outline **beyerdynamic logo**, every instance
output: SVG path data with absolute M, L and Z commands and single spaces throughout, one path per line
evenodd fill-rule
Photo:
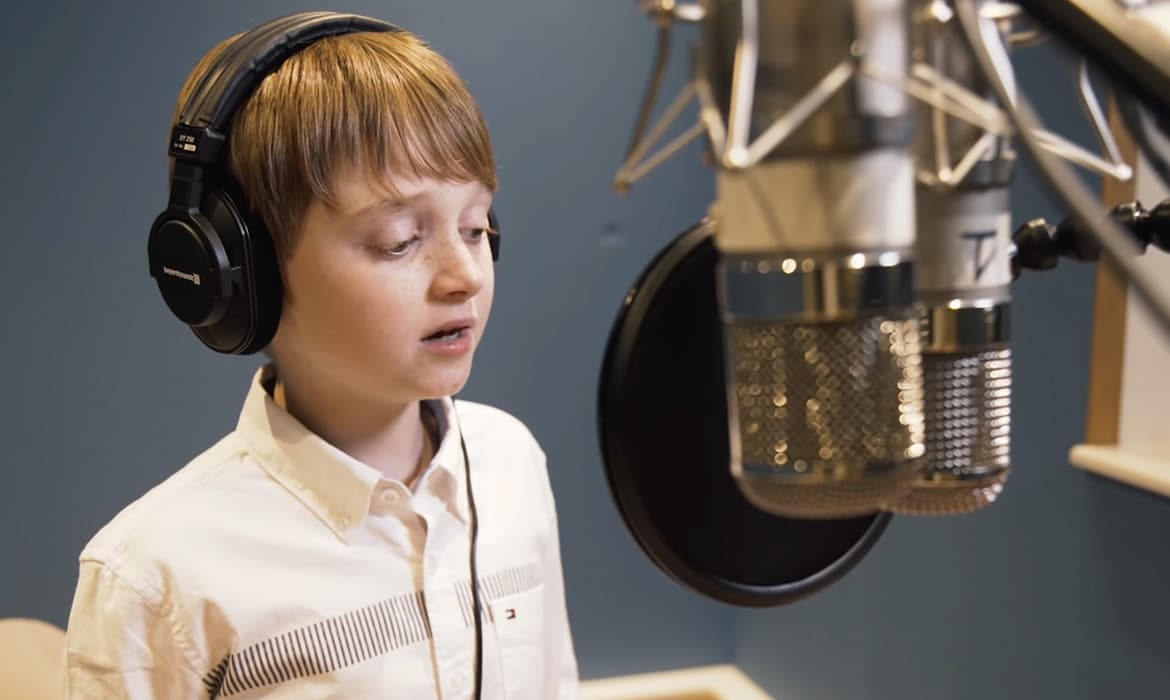
M 192 282 L 197 286 L 201 284 L 200 274 L 196 273 L 187 273 L 164 266 L 162 269 L 165 274 Z

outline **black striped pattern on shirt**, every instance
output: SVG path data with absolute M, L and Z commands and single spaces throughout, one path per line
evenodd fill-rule
M 223 698 L 252 689 L 334 671 L 430 638 L 432 634 L 423 592 L 418 591 L 398 596 L 259 642 L 227 656 L 204 677 L 203 682 L 210 698 Z M 530 590 L 540 583 L 538 564 L 527 564 L 480 577 L 482 613 L 490 622 L 492 613 L 486 603 Z M 455 584 L 456 594 L 466 627 L 473 623 L 470 587 L 468 579 Z
M 385 600 L 254 644 L 223 659 L 203 680 L 210 698 L 226 697 L 251 689 L 333 671 L 429 638 L 432 633 L 421 591 Z
M 505 570 L 480 578 L 480 597 L 483 602 L 490 602 L 500 598 L 525 592 L 534 589 L 540 582 L 540 571 L 537 564 L 530 564 Z M 473 602 L 470 586 L 470 579 L 456 584 L 456 592 L 465 626 L 470 627 L 474 621 L 472 612 Z M 493 621 L 491 608 L 485 604 L 480 614 L 489 622 Z

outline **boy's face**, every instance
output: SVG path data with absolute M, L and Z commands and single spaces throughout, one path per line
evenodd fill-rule
M 315 201 L 306 212 L 298 242 L 283 265 L 285 291 L 284 310 L 271 352 L 287 375 L 312 387 L 378 403 L 401 403 L 456 394 L 468 380 L 474 352 L 487 322 L 494 291 L 494 269 L 486 234 L 492 194 L 483 184 L 395 178 L 393 184 L 402 197 L 393 200 L 357 172 L 348 172 L 337 181 L 338 204 L 334 207 Z

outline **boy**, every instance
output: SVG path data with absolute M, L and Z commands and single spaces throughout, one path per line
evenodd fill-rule
M 441 57 L 408 32 L 356 32 L 318 40 L 294 55 L 263 81 L 231 121 L 230 169 L 274 240 L 283 286 L 283 307 L 265 366 L 255 374 L 235 431 L 116 516 L 85 546 L 68 631 L 65 695 L 72 698 L 469 698 L 481 676 L 482 698 L 577 698 L 577 669 L 565 607 L 555 508 L 541 449 L 523 424 L 497 409 L 449 398 L 464 386 L 490 311 L 495 277 L 486 232 L 497 176 L 484 118 L 460 79 Z M 231 38 L 213 49 L 189 76 L 179 100 L 181 105 Z M 474 551 L 480 587 L 472 591 L 468 551 Z M 482 644 L 477 653 L 475 597 L 479 597 Z

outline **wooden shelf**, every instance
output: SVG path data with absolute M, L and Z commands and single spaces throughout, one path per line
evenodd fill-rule
M 1115 480 L 1165 496 L 1170 498 L 1170 443 L 1150 445 L 1140 448 L 1125 448 L 1114 445 L 1093 445 L 1083 444 L 1074 446 L 1069 453 L 1070 461 L 1077 467 Z
M 717 665 L 588 680 L 581 684 L 581 700 L 775 700 L 760 688 L 741 670 L 733 664 Z
M 1068 457 L 1076 467 L 1170 498 L 1170 424 L 1165 417 L 1170 414 L 1170 340 L 1114 267 L 1103 262 L 1098 265 L 1085 443 L 1072 447 Z M 1104 179 L 1103 204 L 1106 209 L 1118 204 L 1138 200 L 1148 208 L 1170 197 L 1170 191 L 1139 152 L 1112 105 L 1110 123 L 1125 161 L 1134 165 L 1135 177 L 1127 182 Z M 1153 249 L 1133 262 L 1165 287 L 1170 275 L 1170 254 Z M 1157 23 L 1170 29 L 1170 11 Z

